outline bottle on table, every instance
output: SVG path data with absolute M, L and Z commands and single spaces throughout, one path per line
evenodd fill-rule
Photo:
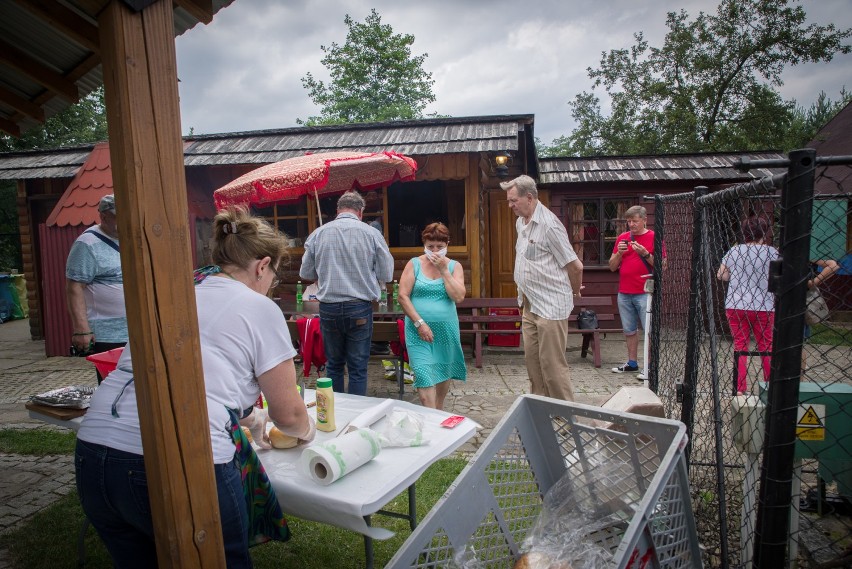
M 296 287 L 296 303 L 298 304 L 302 304 L 303 302 L 303 287 L 301 281 L 298 281 Z
M 322 431 L 331 432 L 336 431 L 334 401 L 334 393 L 332 387 L 332 380 L 329 378 L 318 378 L 316 385 L 316 428 Z
M 387 291 L 385 283 L 380 283 L 380 289 L 381 287 L 380 295 L 378 303 L 380 307 L 387 307 Z
M 398 280 L 394 280 L 393 287 L 393 299 L 394 307 L 398 307 L 399 303 L 399 285 L 397 281 Z

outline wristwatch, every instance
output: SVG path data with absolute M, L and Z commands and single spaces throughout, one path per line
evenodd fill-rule
M 421 326 L 422 325 L 425 323 L 423 319 L 419 319 L 413 323 L 415 328 L 419 329 Z

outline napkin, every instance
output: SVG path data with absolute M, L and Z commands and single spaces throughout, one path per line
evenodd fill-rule
M 385 401 L 371 408 L 366 410 L 356 417 L 342 430 L 338 436 L 342 436 L 355 430 L 367 428 L 387 415 L 394 408 L 394 401 L 390 399 L 386 399 Z

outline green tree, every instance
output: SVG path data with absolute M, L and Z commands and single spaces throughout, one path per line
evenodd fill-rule
M 108 136 L 103 87 L 100 87 L 77 103 L 66 108 L 59 113 L 47 119 L 43 125 L 24 132 L 20 138 L 4 135 L 0 136 L 0 152 L 40 149 L 48 149 L 106 140 Z
M 602 86 L 611 99 L 611 113 L 604 117 L 598 96 L 587 92 L 580 93 L 569 105 L 578 126 L 570 135 L 557 138 L 545 152 L 552 154 L 581 155 L 600 154 L 648 154 L 680 152 L 743 150 L 772 148 L 790 149 L 790 130 L 801 123 L 795 101 L 784 101 L 776 90 L 782 84 L 781 73 L 787 67 L 809 62 L 828 62 L 838 53 L 849 53 L 852 48 L 846 41 L 852 34 L 852 29 L 839 29 L 834 25 L 806 24 L 806 14 L 802 6 L 789 6 L 791 0 L 722 0 L 714 16 L 701 12 L 691 21 L 686 11 L 668 13 L 666 23 L 668 30 L 662 47 L 651 47 L 640 32 L 634 35 L 636 43 L 628 49 L 619 49 L 604 53 L 597 69 L 587 69 L 595 87 Z
M 19 139 L 8 135 L 0 135 L 0 152 L 9 152 L 39 149 L 48 149 L 93 142 L 107 139 L 107 127 L 103 89 L 102 87 L 91 93 L 77 104 L 72 105 L 50 118 L 42 126 L 26 131 Z M 16 203 L 16 186 L 14 181 L 0 181 L 0 272 L 22 267 L 21 252 Z
M 349 28 L 345 44 L 341 46 L 336 43 L 321 48 L 325 55 L 321 63 L 330 71 L 331 81 L 327 85 L 309 73 L 301 80 L 313 102 L 321 108 L 321 114 L 297 123 L 312 125 L 401 120 L 421 118 L 426 105 L 435 101 L 432 75 L 422 68 L 427 54 L 412 57 L 411 48 L 415 38 L 409 34 L 395 34 L 391 26 L 381 24 L 381 16 L 373 9 L 363 23 L 356 22 L 347 14 L 343 21 Z
M 840 98 L 836 101 L 831 100 L 824 91 L 820 92 L 815 102 L 807 109 L 798 106 L 794 109 L 791 125 L 787 133 L 787 142 L 783 149 L 787 150 L 804 147 L 817 136 L 817 132 L 838 113 L 841 109 L 852 101 L 852 93 L 844 88 L 840 93 Z

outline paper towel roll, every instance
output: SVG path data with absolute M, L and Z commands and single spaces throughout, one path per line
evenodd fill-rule
M 328 485 L 370 461 L 379 454 L 381 447 L 379 434 L 369 429 L 359 429 L 327 442 L 309 447 L 303 451 L 300 460 L 301 467 L 306 475 L 319 484 Z
M 355 430 L 369 428 L 376 422 L 386 416 L 394 408 L 395 404 L 393 400 L 387 399 L 385 401 L 366 410 L 350 421 L 350 422 L 339 436 Z

